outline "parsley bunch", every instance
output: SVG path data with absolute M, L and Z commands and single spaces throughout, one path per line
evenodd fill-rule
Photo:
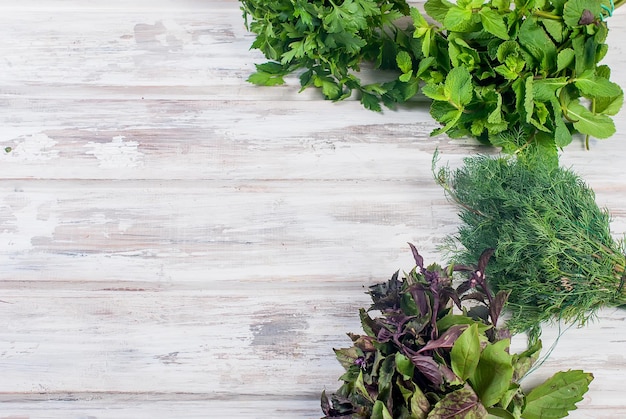
M 260 49 L 270 61 L 259 65 L 248 81 L 261 85 L 283 84 L 285 75 L 298 70 L 302 87 L 320 87 L 326 99 L 343 100 L 356 91 L 365 107 L 379 111 L 381 102 L 390 107 L 410 99 L 420 92 L 432 100 L 430 113 L 442 126 L 432 134 L 446 133 L 452 137 L 471 136 L 511 153 L 529 148 L 540 151 L 555 162 L 558 148 L 568 145 L 576 133 L 599 138 L 609 138 L 615 131 L 613 117 L 623 104 L 623 90 L 610 80 L 610 68 L 600 64 L 608 49 L 606 42 L 608 31 L 606 20 L 623 1 L 595 0 L 459 0 L 454 4 L 446 0 L 428 0 L 424 5 L 425 15 L 402 0 L 280 0 L 269 2 L 257 0 L 241 0 L 247 27 L 257 35 L 252 47 Z M 369 61 L 376 70 L 395 70 L 394 77 L 384 82 L 365 83 L 358 77 L 361 66 Z M 525 134 L 513 136 L 501 135 L 509 131 Z
M 248 78 L 250 82 L 260 85 L 283 85 L 285 75 L 301 69 L 300 80 L 302 88 L 313 86 L 320 88 L 325 98 L 333 100 L 340 100 L 351 96 L 353 91 L 359 92 L 364 107 L 380 111 L 380 101 L 390 105 L 414 95 L 417 91 L 406 92 L 406 86 L 401 86 L 395 91 L 388 86 L 383 87 L 381 83 L 364 83 L 355 75 L 364 63 L 373 63 L 377 69 L 398 69 L 395 64 L 396 54 L 401 50 L 418 48 L 419 42 L 396 27 L 394 23 L 401 17 L 409 14 L 409 7 L 404 0 L 385 0 L 381 1 L 367 0 L 281 0 L 277 1 L 241 0 L 246 27 L 257 35 L 252 47 L 260 50 L 271 61 L 256 66 L 257 71 Z

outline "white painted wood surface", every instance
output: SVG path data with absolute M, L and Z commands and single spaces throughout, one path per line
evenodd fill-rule
M 258 88 L 244 82 L 262 56 L 249 48 L 254 36 L 246 32 L 237 0 L 110 0 L 102 3 L 83 0 L 5 0 L 0 3 L 0 146 L 14 149 L 0 154 L 0 418 L 319 418 L 319 392 L 336 390 L 341 369 L 331 350 L 349 344 L 344 332 L 359 332 L 357 309 L 369 303 L 363 288 L 413 264 L 405 242 L 413 241 L 430 261 L 439 260 L 438 245 L 457 225 L 455 211 L 432 180 L 429 167 L 433 151 L 439 147 L 443 160 L 456 164 L 466 155 L 485 150 L 470 142 L 428 137 L 434 126 L 423 103 L 377 114 L 365 110 L 356 102 L 329 103 L 310 90 L 299 95 L 295 78 L 284 87 Z M 559 369 L 584 369 L 595 374 L 590 391 L 571 418 L 626 418 L 626 311 L 608 308 L 588 327 L 567 331 L 533 380 L 543 380 Z M 617 118 L 618 134 L 584 152 L 580 141 L 570 146 L 562 157 L 595 187 L 599 203 L 612 211 L 615 237 L 626 235 L 626 123 L 624 110 Z M 626 15 L 620 9 L 611 20 L 610 50 L 605 62 L 614 68 L 614 79 L 626 88 L 626 57 L 621 41 L 626 34 Z M 557 328 L 544 331 L 545 347 L 557 337 Z

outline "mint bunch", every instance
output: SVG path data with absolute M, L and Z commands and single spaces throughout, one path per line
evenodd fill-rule
M 556 150 L 571 143 L 573 134 L 580 133 L 597 138 L 608 138 L 616 132 L 612 118 L 623 105 L 623 90 L 610 80 L 610 68 L 599 64 L 609 50 L 606 41 L 608 29 L 605 19 L 610 4 L 608 0 L 526 0 L 511 2 L 507 0 L 460 0 L 455 4 L 442 0 L 428 0 L 424 7 L 429 16 L 436 24 L 429 23 L 416 8 L 411 11 L 415 28 L 414 36 L 422 40 L 422 61 L 431 60 L 429 77 L 420 76 L 426 84 L 421 91 L 432 100 L 431 115 L 443 125 L 434 134 L 447 133 L 450 137 L 471 136 L 500 147 L 506 152 L 513 152 L 529 146 L 538 147 L 556 160 Z M 511 131 L 525 134 L 516 136 L 507 135 Z
M 362 419 L 425 418 L 527 418 L 564 418 L 582 398 L 593 378 L 591 374 L 576 370 L 558 373 L 525 395 L 518 382 L 529 370 L 538 357 L 541 346 L 540 340 L 521 354 L 510 354 L 510 335 L 506 329 L 496 325 L 509 292 L 502 291 L 493 295 L 483 273 L 493 250 L 484 251 L 475 268 L 463 265 L 451 266 L 445 270 L 436 264 L 425 267 L 421 256 L 411 244 L 417 266 L 401 280 L 396 272 L 389 281 L 369 287 L 373 303 L 368 311 L 378 311 L 382 315 L 374 319 L 362 308 L 360 314 L 364 335 L 349 334 L 353 343 L 352 347 L 335 350 L 338 359 L 347 371 L 340 379 L 344 382 L 338 392 L 330 396 L 323 392 L 321 406 L 325 418 Z M 456 278 L 455 273 L 465 273 L 466 279 Z

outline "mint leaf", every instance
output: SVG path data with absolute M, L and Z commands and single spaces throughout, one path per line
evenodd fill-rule
M 602 97 L 616 97 L 622 94 L 622 89 L 616 84 L 603 77 L 596 76 L 592 70 L 587 70 L 574 79 L 574 83 L 580 90 L 583 96 L 591 98 Z
M 565 24 L 573 28 L 579 26 L 593 22 L 584 23 L 583 16 L 590 15 L 595 18 L 599 16 L 601 12 L 601 2 L 596 0 L 569 0 L 564 4 L 563 15 L 563 19 Z
M 583 396 L 588 390 L 589 383 L 593 380 L 593 375 L 579 370 L 569 370 L 571 371 L 557 373 L 545 382 L 532 390 L 526 397 L 526 406 L 523 412 L 524 419 L 554 419 L 566 417 L 569 411 L 577 409 L 575 404 L 583 399 Z
M 430 28 L 430 26 L 419 10 L 415 7 L 411 7 L 410 14 L 415 28 L 413 36 L 417 38 L 424 36 Z
M 531 121 L 533 115 L 534 107 L 533 81 L 533 76 L 528 76 L 525 82 L 524 108 L 526 117 L 525 118 L 527 123 Z
M 558 94 L 559 90 L 568 84 L 569 80 L 565 77 L 561 77 L 557 78 L 551 78 L 539 79 L 533 80 L 532 87 L 534 100 L 545 102 L 550 102 L 558 98 Z
M 561 71 L 568 67 L 574 62 L 575 54 L 574 50 L 570 48 L 565 48 L 558 53 L 557 60 L 557 72 Z
M 547 19 L 540 19 L 543 26 L 548 33 L 555 41 L 559 43 L 563 41 L 563 35 L 564 27 L 563 23 L 557 20 Z
M 624 100 L 624 95 L 622 92 L 620 95 L 613 97 L 603 97 L 595 99 L 596 107 L 596 112 L 601 113 L 607 115 L 616 115 L 620 110 L 623 104 Z
M 567 109 L 567 117 L 574 122 L 574 127 L 581 133 L 592 136 L 599 139 L 607 138 L 613 135 L 616 131 L 615 126 L 611 118 L 602 114 L 594 114 L 584 106 L 580 104 L 578 98 L 568 104 Z
M 430 17 L 439 22 L 443 24 L 448 10 L 454 5 L 451 3 L 446 0 L 428 0 L 424 5 L 424 9 Z
M 521 47 L 531 55 L 537 62 L 543 71 L 547 71 L 556 66 L 557 49 L 553 42 L 542 27 L 537 22 L 537 18 L 529 17 L 522 24 L 518 36 L 518 41 Z
M 588 38 L 580 35 L 572 39 L 572 46 L 575 52 L 575 74 L 581 74 L 588 70 L 594 70 L 596 65 L 596 53 L 598 45 L 592 37 Z
M 460 109 L 471 102 L 473 95 L 473 87 L 470 72 L 464 67 L 456 67 L 449 72 L 446 78 L 444 86 L 444 93 L 449 102 L 459 109 Z
M 503 18 L 499 13 L 495 11 L 488 7 L 483 7 L 479 13 L 484 29 L 488 32 L 494 35 L 503 40 L 508 40 L 509 36 L 507 28 Z
M 553 111 L 554 115 L 555 126 L 554 133 L 554 140 L 556 147 L 562 148 L 568 145 L 572 142 L 572 135 L 568 128 L 565 124 L 560 106 L 558 101 L 554 100 L 552 104 Z
M 456 6 L 451 6 L 448 10 L 445 16 L 444 22 L 443 22 L 446 28 L 451 31 L 464 32 L 469 30 L 473 24 L 473 13 L 471 9 L 467 9 Z

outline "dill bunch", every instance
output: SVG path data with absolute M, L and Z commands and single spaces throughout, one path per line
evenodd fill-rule
M 487 269 L 487 278 L 495 291 L 511 290 L 507 306 L 511 317 L 507 324 L 513 333 L 528 332 L 530 338 L 539 336 L 541 322 L 558 319 L 568 323 L 585 324 L 597 309 L 604 306 L 617 306 L 626 303 L 624 242 L 612 239 L 609 225 L 610 217 L 607 211 L 598 207 L 593 190 L 575 173 L 542 159 L 479 156 L 465 159 L 462 167 L 452 171 L 446 167 L 433 170 L 437 181 L 458 206 L 461 223 L 456 236 L 451 238 L 451 255 L 456 263 L 468 263 L 476 260 L 485 249 L 491 248 L 495 250 Z

